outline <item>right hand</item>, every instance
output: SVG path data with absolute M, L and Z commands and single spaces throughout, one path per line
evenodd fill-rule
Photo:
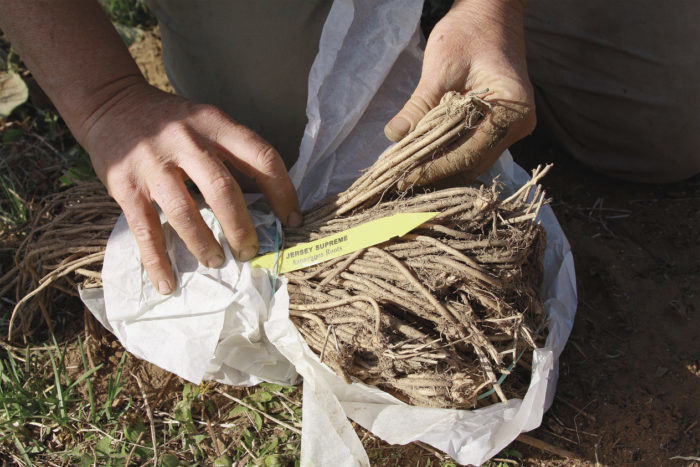
M 220 267 L 225 260 L 223 250 L 202 218 L 193 199 L 185 186 L 185 180 L 190 179 L 196 184 L 218 220 L 234 255 L 240 261 L 251 260 L 258 252 L 258 240 L 239 185 L 223 162 L 228 162 L 245 175 L 253 179 L 269 201 L 276 216 L 289 226 L 298 226 L 301 222 L 298 199 L 281 157 L 272 146 L 251 130 L 237 123 L 213 106 L 197 104 L 177 96 L 162 92 L 144 83 L 136 83 L 122 90 L 93 113 L 83 126 L 81 141 L 90 155 L 95 171 L 122 209 L 138 244 L 143 264 L 151 281 L 162 294 L 169 294 L 174 290 L 175 282 L 167 256 L 161 226 L 154 202 L 160 206 L 172 226 L 196 258 L 206 267 Z
M 390 140 L 397 142 L 415 128 L 422 117 L 439 103 L 447 91 L 472 92 L 491 89 L 485 98 L 490 105 L 490 110 L 473 131 L 465 133 L 440 156 L 407 174 L 398 185 L 399 190 L 405 190 L 414 185 L 425 185 L 448 179 L 449 184 L 471 182 L 491 166 L 510 145 L 531 133 L 536 123 L 534 92 L 527 73 L 523 20 L 526 5 L 524 0 L 456 0 L 448 13 L 436 25 L 427 40 L 420 81 L 411 97 L 401 110 L 385 127 L 385 133 Z

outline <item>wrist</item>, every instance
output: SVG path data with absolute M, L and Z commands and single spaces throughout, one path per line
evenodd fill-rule
M 67 124 L 78 141 L 89 150 L 91 136 L 95 131 L 96 127 L 100 126 L 102 121 L 109 119 L 110 115 L 118 114 L 129 108 L 134 97 L 151 88 L 141 74 L 130 74 L 114 79 L 95 90 L 89 95 L 75 95 L 65 101 L 70 104 L 64 115 Z M 75 107 L 80 104 L 80 108 Z

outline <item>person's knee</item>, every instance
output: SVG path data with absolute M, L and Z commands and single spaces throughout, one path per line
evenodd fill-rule
M 629 164 L 629 167 L 621 168 L 618 164 L 612 167 L 608 166 L 598 166 L 592 165 L 593 168 L 609 176 L 623 180 L 641 183 L 670 183 L 683 181 L 700 173 L 700 158 L 697 153 L 691 154 L 680 153 L 668 158 L 663 157 L 659 157 L 652 161 L 642 164 Z M 589 161 L 581 160 L 585 164 Z
M 635 9 L 623 2 L 560 0 L 531 0 L 525 18 L 528 65 L 532 81 L 538 91 L 537 101 L 539 121 L 550 128 L 560 142 L 574 157 L 598 170 L 617 177 L 642 182 L 669 182 L 683 180 L 700 172 L 700 120 L 696 114 L 700 103 L 700 89 L 696 85 L 700 76 L 695 45 L 700 39 L 700 30 L 692 19 L 700 13 L 700 3 L 689 0 L 683 0 L 682 6 L 670 9 L 664 4 L 653 0 L 642 0 Z

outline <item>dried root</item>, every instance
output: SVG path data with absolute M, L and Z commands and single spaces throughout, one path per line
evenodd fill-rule
M 64 191 L 55 194 L 45 199 L 41 210 L 31 218 L 28 233 L 15 253 L 13 266 L 0 277 L 0 296 L 5 297 L 14 291 L 14 306 L 9 325 L 9 338 L 16 334 L 23 336 L 30 335 L 37 327 L 37 320 L 43 319 L 48 328 L 52 329 L 51 309 L 57 293 L 78 296 L 77 285 L 92 287 L 101 285 L 100 273 L 108 237 L 121 211 L 118 206 L 109 196 L 100 182 L 81 182 Z
M 467 408 L 475 406 L 480 395 L 490 389 L 502 400 L 508 399 L 498 378 L 511 372 L 524 351 L 535 348 L 545 322 L 539 291 L 545 240 L 543 229 L 534 221 L 545 199 L 538 182 L 548 169 L 534 171 L 532 180 L 509 198 L 501 201 L 497 182 L 490 188 L 461 187 L 410 196 L 395 190 L 402 176 L 432 157 L 474 125 L 486 110 L 479 98 L 451 93 L 425 117 L 416 130 L 389 151 L 346 191 L 336 196 L 306 214 L 304 227 L 286 230 L 286 244 L 310 241 L 368 221 L 398 213 L 440 211 L 440 215 L 401 238 L 331 261 L 284 275 L 289 279 L 290 316 L 310 347 L 337 373 L 349 382 L 356 380 L 381 387 L 409 403 L 422 406 Z

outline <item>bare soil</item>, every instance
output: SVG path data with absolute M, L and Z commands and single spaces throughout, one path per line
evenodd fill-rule
M 132 44 L 129 48 L 129 50 L 147 81 L 154 86 L 164 91 L 173 93 L 174 90 L 166 75 L 162 60 L 162 49 L 160 39 L 160 32 L 158 26 L 151 31 L 144 31 L 144 38 L 141 40 Z
M 700 326 L 700 177 L 669 185 L 644 185 L 613 180 L 588 169 L 563 153 L 543 131 L 515 146 L 516 160 L 527 169 L 540 160 L 554 161 L 555 166 L 545 183 L 553 200 L 552 206 L 572 246 L 577 274 L 579 305 L 572 335 L 560 361 L 560 378 L 555 402 L 545 416 L 542 426 L 530 434 L 576 453 L 578 463 L 665 465 L 688 465 L 690 461 L 673 457 L 697 457 L 700 452 L 700 347 L 697 342 Z M 551 458 L 527 449 L 527 462 L 538 464 Z

